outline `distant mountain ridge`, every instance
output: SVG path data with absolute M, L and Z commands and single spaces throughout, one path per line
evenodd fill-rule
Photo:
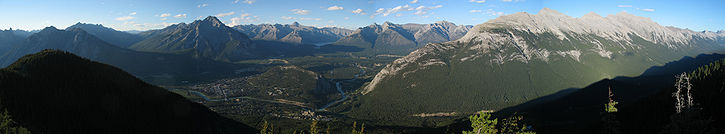
M 143 37 L 133 34 L 125 32 L 115 30 L 111 28 L 105 27 L 103 25 L 97 24 L 92 24 L 80 23 L 80 22 L 66 28 L 67 29 L 71 29 L 78 28 L 82 29 L 90 34 L 94 35 L 100 39 L 117 46 L 122 48 L 126 48 L 134 44 L 143 40 Z
M 333 42 L 339 40 L 339 39 L 352 33 L 352 30 L 341 28 L 333 27 L 329 27 L 319 28 L 311 26 L 305 26 L 301 25 L 297 22 L 293 22 L 292 24 L 259 24 L 239 25 L 232 27 L 248 35 L 253 39 L 272 41 L 277 41 L 289 43 L 300 44 L 307 44 L 324 43 Z
M 183 53 L 192 55 L 195 57 L 201 57 L 213 59 L 221 61 L 235 61 L 255 57 L 252 51 L 255 47 L 251 40 L 244 34 L 236 30 L 225 25 L 215 17 L 210 16 L 202 20 L 198 20 L 188 24 L 182 23 L 173 25 L 160 30 L 147 31 L 139 34 L 148 38 L 129 47 L 129 48 L 139 51 L 169 53 Z
M 145 52 L 140 52 L 115 46 L 100 39 L 79 28 L 75 28 L 64 30 L 60 30 L 52 26 L 44 29 L 39 32 L 32 35 L 6 53 L 0 55 L 0 68 L 9 65 L 19 58 L 25 55 L 39 52 L 45 49 L 56 49 L 71 52 L 79 56 L 119 67 L 149 82 L 158 83 L 172 83 L 191 80 L 200 77 L 214 77 L 214 75 L 234 74 L 234 70 L 246 67 L 246 66 L 220 62 L 204 58 L 194 58 L 188 55 L 165 54 Z
M 401 125 L 413 125 L 432 121 L 406 116 L 412 114 L 446 112 L 467 112 L 471 113 L 482 110 L 495 110 L 522 103 L 528 100 L 569 88 L 582 87 L 602 79 L 620 76 L 634 76 L 642 73 L 647 68 L 676 60 L 682 57 L 714 52 L 725 49 L 725 34 L 710 32 L 697 32 L 677 28 L 661 26 L 647 18 L 621 13 L 604 18 L 592 13 L 579 18 L 573 18 L 545 7 L 537 14 L 519 13 L 505 15 L 476 26 L 460 39 L 451 42 L 429 44 L 390 64 L 380 71 L 371 82 L 362 88 L 360 106 L 349 115 L 360 118 L 393 122 L 409 122 Z
M 28 36 L 24 36 L 24 34 L 11 29 L 7 30 L 0 30 L 0 56 L 14 47 L 18 46 L 18 45 L 22 44 L 23 40 Z
M 73 52 L 86 58 L 96 59 L 100 58 L 103 53 L 109 51 L 114 51 L 111 49 L 121 49 L 109 44 L 97 38 L 83 30 L 78 28 L 74 28 L 66 30 L 60 30 L 52 26 L 45 28 L 39 32 L 30 36 L 20 45 L 14 48 L 2 56 L 2 66 L 8 65 L 20 57 L 27 54 L 38 52 L 44 49 L 59 49 Z
M 386 22 L 381 25 L 375 24 L 360 28 L 348 36 L 344 37 L 333 44 L 339 45 L 354 46 L 369 49 L 368 51 L 372 54 L 399 54 L 403 55 L 408 53 L 429 43 L 438 43 L 455 40 L 466 34 L 472 26 L 456 25 L 453 23 L 445 21 L 442 21 L 431 24 L 395 24 L 390 22 Z

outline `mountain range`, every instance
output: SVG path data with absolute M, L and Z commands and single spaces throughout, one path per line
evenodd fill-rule
M 297 22 L 293 22 L 292 24 L 259 24 L 239 25 L 232 27 L 248 35 L 253 39 L 272 41 L 277 41 L 296 44 L 310 44 L 329 43 L 334 42 L 338 40 L 343 37 L 350 35 L 352 32 L 352 30 L 342 28 L 330 27 L 319 28 L 310 26 L 305 26 L 301 25 Z
M 94 59 L 98 59 L 103 57 L 102 55 L 113 50 L 110 49 L 120 49 L 101 40 L 81 29 L 77 28 L 65 30 L 60 30 L 52 26 L 43 29 L 39 32 L 28 37 L 24 40 L 23 44 L 12 49 L 3 56 L 3 66 L 8 65 L 18 58 L 28 54 L 38 52 L 44 49 L 59 49 L 73 52 L 84 57 Z
M 188 55 L 183 55 L 141 52 L 130 50 L 113 45 L 102 40 L 79 28 L 73 28 L 65 30 L 60 30 L 50 26 L 24 39 L 20 45 L 17 45 L 4 54 L 0 55 L 0 66 L 6 66 L 24 55 L 39 52 L 45 49 L 56 49 L 71 52 L 79 56 L 119 67 L 149 82 L 158 83 L 174 83 L 184 81 L 192 81 L 196 79 L 214 77 L 225 74 L 234 74 L 233 71 L 246 67 L 243 65 L 225 63 L 202 58 L 194 58 Z
M 117 68 L 101 63 L 96 62 L 65 52 L 54 50 L 44 50 L 37 53 L 24 56 L 9 66 L 0 70 L 0 108 L 7 111 L 17 123 L 34 133 L 257 133 L 255 129 L 219 115 L 201 104 L 190 101 L 180 95 L 170 92 L 165 89 L 148 84 Z
M 659 65 L 687 56 L 713 52 L 723 48 L 725 34 L 713 32 L 697 32 L 689 30 L 662 26 L 647 18 L 633 15 L 623 12 L 605 17 L 590 13 L 579 18 L 570 17 L 545 7 L 537 15 L 523 12 L 502 16 L 474 27 L 466 35 L 455 41 L 429 44 L 388 65 L 376 75 L 372 81 L 362 88 L 358 106 L 349 115 L 358 118 L 388 122 L 392 125 L 411 125 L 426 124 L 441 125 L 441 121 L 435 118 L 423 118 L 410 116 L 423 113 L 474 113 L 478 111 L 497 110 L 569 88 L 582 87 L 602 79 L 618 76 L 636 76 L 651 66 Z
M 156 30 L 139 33 L 148 38 L 129 47 L 134 50 L 148 52 L 173 53 L 189 54 L 195 57 L 202 57 L 222 61 L 236 61 L 255 57 L 251 50 L 255 48 L 251 40 L 244 34 L 232 28 L 225 25 L 215 17 L 210 16 L 202 20 L 198 20 L 188 24 L 182 23 L 173 25 L 160 30 Z
M 95 36 L 100 39 L 106 42 L 117 46 L 122 48 L 126 48 L 134 44 L 143 40 L 144 38 L 138 35 L 120 31 L 105 27 L 103 25 L 97 24 L 92 24 L 80 23 L 80 22 L 66 28 L 67 29 L 72 29 L 77 28 L 82 29 L 90 34 Z
M 350 35 L 342 38 L 333 44 L 337 45 L 354 46 L 362 48 L 365 48 L 367 53 L 375 55 L 380 54 L 393 54 L 404 55 L 429 43 L 439 43 L 458 39 L 467 33 L 472 26 L 460 25 L 445 21 L 441 21 L 431 24 L 395 24 L 390 22 L 386 22 L 381 25 L 375 24 L 360 28 L 356 30 Z
M 228 73 L 243 68 L 248 68 L 244 65 L 224 63 L 230 61 L 253 58 L 308 56 L 314 53 L 327 53 L 353 51 L 358 51 L 341 46 L 329 45 L 316 50 L 312 45 L 300 45 L 272 40 L 250 40 L 245 34 L 226 26 L 214 17 L 210 17 L 188 24 L 183 23 L 172 25 L 162 29 L 145 31 L 138 34 L 132 34 L 119 31 L 96 24 L 78 23 L 63 30 L 52 27 L 30 32 L 15 30 L 3 30 L 0 42 L 0 66 L 6 66 L 26 54 L 34 53 L 44 49 L 58 49 L 71 52 L 86 58 L 117 66 L 145 80 L 157 84 L 170 82 L 174 83 L 182 81 L 212 77 L 219 73 Z M 337 28 L 316 28 L 297 24 L 289 25 L 271 25 L 263 24 L 258 26 L 278 26 L 277 30 L 285 29 L 307 33 L 301 38 L 315 38 L 321 36 L 333 35 L 337 38 L 350 33 L 349 30 Z
M 294 44 L 313 44 L 318 46 L 330 44 L 336 44 L 320 51 L 339 51 L 336 46 L 349 46 L 361 48 L 364 53 L 379 54 L 405 54 L 427 43 L 438 43 L 457 39 L 464 35 L 472 26 L 458 26 L 452 23 L 445 21 L 429 24 L 395 24 L 387 22 L 382 25 L 375 24 L 353 31 L 348 29 L 327 27 L 323 28 L 318 28 L 310 26 L 305 26 L 295 23 L 282 25 L 280 24 L 238 25 L 233 28 L 225 25 L 215 17 L 210 16 L 202 20 L 198 20 L 188 24 L 182 23 L 171 25 L 162 29 L 143 31 L 136 34 L 119 31 L 98 24 L 76 23 L 65 30 L 80 29 L 106 43 L 122 48 L 127 48 L 137 51 L 159 53 L 190 55 L 195 58 L 206 58 L 221 61 L 234 61 L 283 55 L 290 56 L 288 53 L 307 55 L 316 51 L 304 46 L 296 46 L 304 48 L 296 48 Z M 24 40 L 32 34 L 41 31 L 29 32 L 15 30 L 15 34 L 5 34 L 0 41 L 7 42 L 2 44 L 0 50 L 8 51 L 14 48 L 11 44 L 22 44 L 20 40 Z M 21 52 L 13 52 L 22 54 L 16 54 L 10 57 L 16 58 L 27 53 Z M 13 60 L 3 60 L 5 66 Z M 43 47 L 36 47 L 37 51 Z M 327 50 L 332 48 L 336 50 Z
M 58 67 L 42 73 L 58 73 L 58 69 L 77 67 L 88 70 L 95 70 L 79 65 L 106 66 L 81 60 L 67 53 L 44 50 L 55 49 L 69 52 L 81 57 L 118 67 L 147 82 L 173 85 L 194 80 L 203 81 L 238 75 L 239 71 L 254 70 L 255 65 L 241 64 L 255 61 L 237 62 L 252 59 L 302 57 L 298 59 L 284 59 L 279 61 L 298 60 L 303 61 L 322 56 L 314 54 L 340 52 L 334 47 L 350 47 L 361 48 L 354 55 L 377 56 L 386 55 L 407 55 L 387 65 L 358 90 L 357 95 L 344 93 L 340 103 L 330 107 L 350 118 L 374 122 L 377 126 L 432 127 L 443 126 L 451 123 L 451 119 L 481 111 L 496 111 L 528 102 L 541 97 L 562 92 L 589 93 L 595 89 L 586 86 L 597 81 L 622 76 L 636 76 L 647 72 L 649 67 L 661 65 L 683 57 L 715 52 L 725 48 L 725 31 L 712 32 L 706 31 L 699 32 L 686 29 L 660 25 L 650 19 L 623 12 L 604 17 L 592 12 L 578 18 L 571 17 L 545 7 L 535 15 L 523 12 L 502 16 L 475 26 L 458 25 L 445 21 L 428 24 L 395 24 L 388 22 L 366 26 L 353 31 L 340 28 L 318 28 L 295 23 L 283 25 L 279 24 L 238 25 L 231 28 L 212 16 L 188 24 L 178 23 L 161 29 L 145 31 L 134 34 L 119 31 L 99 25 L 79 23 L 63 30 L 51 26 L 36 32 L 9 30 L 0 31 L 0 66 L 10 66 L 1 73 L 11 79 L 34 80 L 47 80 L 39 77 L 40 73 L 27 71 L 26 67 L 41 70 L 40 65 Z M 234 86 L 254 87 L 259 90 L 247 90 L 276 99 L 285 99 L 310 103 L 310 107 L 318 107 L 335 98 L 329 93 L 336 93 L 331 82 L 320 77 L 323 72 L 311 72 L 317 67 L 336 62 L 325 63 L 308 67 L 286 66 L 274 67 L 257 76 L 243 79 L 260 85 L 242 83 Z M 2 104 L 25 113 L 11 90 L 25 97 L 30 93 L 19 91 L 19 85 L 7 85 L 9 90 L 0 99 L 10 98 L 9 102 L 3 99 Z M 123 82 L 108 80 L 106 76 L 91 74 L 110 85 L 136 80 L 119 74 Z M 43 124 L 35 124 L 30 127 L 35 130 L 64 131 L 59 128 L 42 128 Z M 27 122 L 38 122 L 28 113 L 18 121 Z M 290 90 L 289 94 L 273 96 L 278 89 Z M 577 100 L 568 99 L 550 102 L 546 105 Z M 596 87 L 598 93 L 605 84 L 600 81 Z M 38 60 L 50 63 L 35 64 L 25 63 Z M 76 76 L 68 73 L 98 73 L 71 71 L 62 75 Z M 156 88 L 143 83 L 144 87 L 156 92 Z M 77 81 L 68 81 L 77 85 L 83 85 Z M 60 79 L 55 74 L 48 78 Z M 91 78 L 78 76 L 83 81 Z M 589 90 L 573 91 L 582 87 Z M 33 56 L 22 56 L 38 52 Z M 319 43 L 325 46 L 311 46 Z M 71 63 L 57 63 L 66 60 Z M 19 58 L 23 63 L 14 62 Z M 570 95 L 564 98 L 577 98 Z M 131 85 L 140 84 L 132 81 Z M 376 63 L 370 66 L 381 66 Z
M 22 43 L 26 36 L 23 35 L 11 29 L 7 30 L 0 30 L 0 54 L 7 52 L 7 51 L 16 46 Z

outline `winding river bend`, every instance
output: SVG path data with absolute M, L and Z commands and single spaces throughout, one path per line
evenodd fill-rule
M 339 81 L 337 82 L 336 83 L 336 87 L 338 91 L 342 96 L 342 98 L 338 100 L 331 102 L 316 110 L 319 111 L 325 111 L 329 106 L 342 102 L 348 98 L 348 97 L 344 92 L 342 89 L 340 81 Z M 365 70 L 361 68 L 360 67 L 360 72 L 359 74 L 355 74 L 353 79 L 349 80 L 345 80 L 348 81 L 353 81 L 357 80 L 357 78 L 361 75 L 365 74 Z

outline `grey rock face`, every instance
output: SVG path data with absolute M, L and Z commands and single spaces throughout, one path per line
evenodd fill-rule
M 374 24 L 358 29 L 350 35 L 339 40 L 334 44 L 341 45 L 355 46 L 368 49 L 375 54 L 406 54 L 429 43 L 439 43 L 457 39 L 465 35 L 472 26 L 456 25 L 453 23 L 445 21 L 442 21 L 431 24 L 395 24 L 390 22 L 386 22 L 381 25 L 377 24 Z
M 310 26 L 303 26 L 296 22 L 295 23 L 282 25 L 283 24 L 262 24 L 256 25 L 252 24 L 248 25 L 240 25 L 234 26 L 234 28 L 248 35 L 253 39 L 273 41 L 277 41 L 296 44 L 309 44 L 329 42 L 333 42 L 339 40 L 339 39 L 352 33 L 352 30 L 340 28 L 332 27 L 319 28 Z
M 250 50 L 254 48 L 252 41 L 244 34 L 225 25 L 215 17 L 210 16 L 203 20 L 198 20 L 188 24 L 182 23 L 173 25 L 160 30 L 149 31 L 141 34 L 149 36 L 148 38 L 128 48 L 140 51 L 170 53 L 189 53 L 196 57 L 203 57 L 223 61 L 234 61 L 254 57 Z

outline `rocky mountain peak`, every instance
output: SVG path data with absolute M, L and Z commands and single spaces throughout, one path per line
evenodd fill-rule
M 546 16 L 550 16 L 565 17 L 566 15 L 562 13 L 552 9 L 548 8 L 544 8 L 540 10 L 537 15 Z
M 211 24 L 211 25 L 217 27 L 225 25 L 216 17 L 212 16 L 209 16 L 200 22 L 204 23 Z
M 297 22 L 294 22 L 290 25 L 298 27 L 301 25 Z
M 562 41 L 569 38 L 565 35 L 569 33 L 586 34 L 593 34 L 608 39 L 618 41 L 631 42 L 630 35 L 637 35 L 646 40 L 655 43 L 668 45 L 670 47 L 677 47 L 670 44 L 688 44 L 687 41 L 695 36 L 711 39 L 715 37 L 711 35 L 700 34 L 690 30 L 680 30 L 671 28 L 667 28 L 656 23 L 649 18 L 630 14 L 626 12 L 621 12 L 616 14 L 603 17 L 595 13 L 589 13 L 579 18 L 573 18 L 554 10 L 547 8 L 543 8 L 537 15 L 532 15 L 523 12 L 505 15 L 476 26 L 474 29 L 508 28 L 536 33 L 552 33 Z M 479 37 L 486 37 L 485 33 L 470 32 L 461 40 L 464 41 Z
M 451 24 L 456 25 L 454 23 L 447 21 L 444 20 L 435 22 L 437 24 Z
M 385 27 L 390 27 L 396 25 L 391 22 L 387 21 L 383 23 L 382 26 Z
M 72 27 L 83 26 L 85 25 L 92 26 L 104 26 L 101 24 L 93 24 L 87 23 L 77 22 L 77 23 L 71 26 L 68 27 Z
M 197 20 L 188 25 L 181 23 L 167 27 L 161 30 L 162 34 L 158 34 L 127 47 L 138 51 L 159 52 L 176 52 L 184 50 L 194 50 L 194 55 L 196 56 L 210 58 L 221 61 L 233 61 L 256 56 L 249 52 L 254 48 L 254 47 L 247 35 L 223 24 L 219 19 L 213 16 L 209 16 L 202 20 Z
M 65 31 L 74 32 L 87 32 L 81 28 L 73 27 L 72 28 L 68 28 L 64 29 Z
M 604 18 L 598 14 L 594 12 L 590 12 L 586 14 L 581 17 L 582 18 Z
M 41 30 L 39 33 L 43 33 L 50 32 L 59 31 L 59 29 L 57 29 L 57 28 L 53 26 L 48 26 L 50 27 L 47 27 Z
M 455 27 L 456 25 L 455 23 L 449 22 L 444 20 L 442 21 L 438 21 L 433 24 L 435 25 L 439 25 L 447 28 L 451 27 Z

